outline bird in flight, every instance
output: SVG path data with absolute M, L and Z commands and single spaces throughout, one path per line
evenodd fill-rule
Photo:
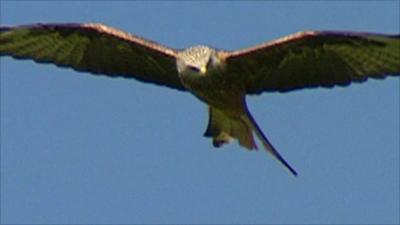
M 17 59 L 30 59 L 42 63 L 52 63 L 61 67 L 67 67 L 83 72 L 114 77 L 134 78 L 140 81 L 164 86 L 178 90 L 189 92 L 208 105 L 209 119 L 204 136 L 211 138 L 214 146 L 218 148 L 235 138 L 241 146 L 250 150 L 257 149 L 253 134 L 257 137 L 266 151 L 286 167 L 294 175 L 298 174 L 274 147 L 260 128 L 246 106 L 246 95 L 256 95 L 265 92 L 286 92 L 305 88 L 346 86 L 353 82 L 361 83 L 369 78 L 382 79 L 388 76 L 400 76 L 400 34 L 394 35 L 352 32 L 318 31 L 300 32 L 252 47 L 241 50 L 227 51 L 200 45 L 182 49 L 169 48 L 149 40 L 100 24 L 89 23 L 85 24 L 39 24 L 16 26 L 0 26 L 0 56 L 11 56 Z

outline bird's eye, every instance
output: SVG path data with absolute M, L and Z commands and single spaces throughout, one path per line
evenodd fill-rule
M 198 72 L 200 72 L 200 69 L 197 67 L 193 66 L 189 66 L 188 68 L 193 71 Z

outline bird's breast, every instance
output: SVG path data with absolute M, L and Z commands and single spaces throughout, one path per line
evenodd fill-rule
M 233 81 L 231 77 L 222 71 L 216 71 L 218 70 L 204 74 L 181 74 L 181 80 L 185 87 L 193 94 L 201 100 L 206 103 L 212 106 L 223 109 L 232 108 L 236 108 L 238 104 L 242 104 L 243 99 L 245 94 L 244 89 L 242 86 Z

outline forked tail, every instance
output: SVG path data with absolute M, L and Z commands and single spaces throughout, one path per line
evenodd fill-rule
M 259 127 L 247 108 L 245 105 L 245 114 L 243 115 L 243 119 L 247 121 L 251 128 L 255 133 L 258 138 L 259 138 L 267 152 L 271 153 L 274 157 L 286 167 L 293 175 L 297 176 L 297 172 L 293 169 L 279 153 L 270 142 Z
M 209 116 L 209 121 L 207 129 L 203 136 L 209 137 L 213 139 L 213 145 L 216 147 L 220 147 L 228 142 L 232 139 L 237 139 L 240 145 L 250 150 L 257 149 L 256 143 L 253 137 L 253 131 L 262 143 L 265 149 L 270 153 L 288 169 L 292 174 L 296 176 L 297 172 L 288 164 L 273 146 L 266 137 L 258 126 L 256 122 L 244 104 L 244 110 L 242 110 L 235 115 L 234 116 L 230 115 L 223 111 L 213 107 L 210 107 Z

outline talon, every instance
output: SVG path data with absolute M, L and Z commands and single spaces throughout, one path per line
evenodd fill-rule
M 213 140 L 213 146 L 217 148 L 219 148 L 224 144 L 228 143 L 228 141 L 226 140 Z
M 224 144 L 230 143 L 229 142 L 231 138 L 227 133 L 223 132 L 221 132 L 218 136 L 214 137 L 213 142 L 213 146 L 218 148 L 220 147 Z

